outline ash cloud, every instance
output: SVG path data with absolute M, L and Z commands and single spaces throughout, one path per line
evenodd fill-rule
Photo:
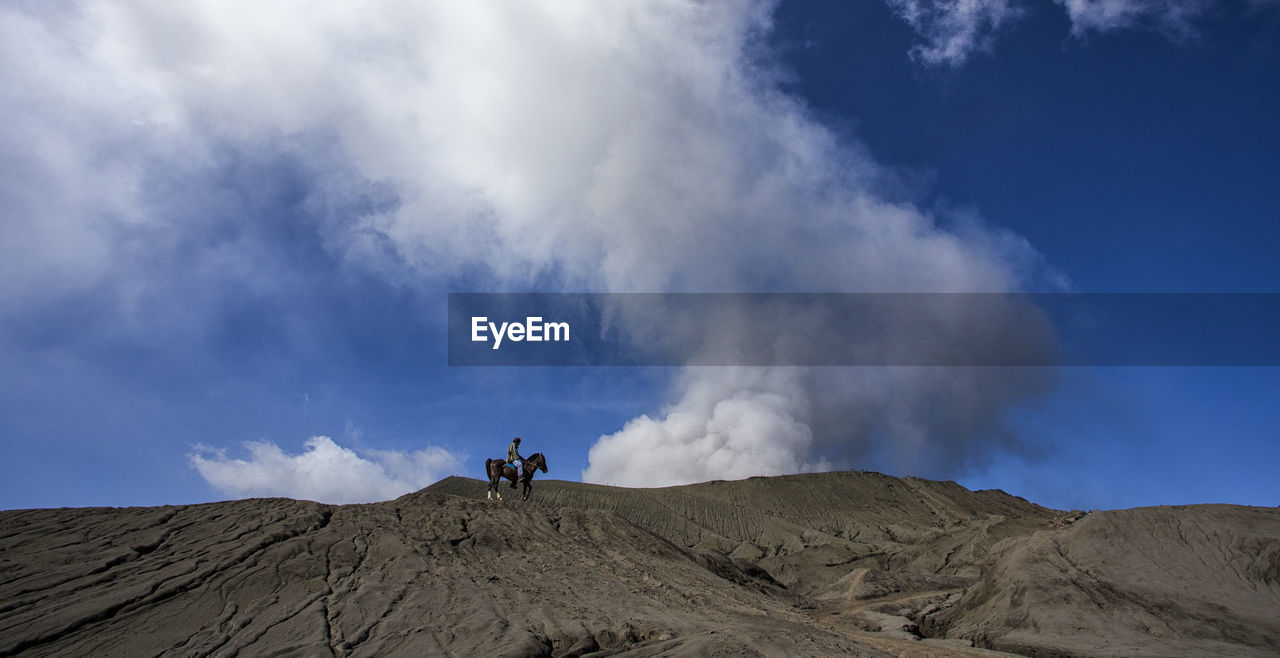
M 463 278 L 472 289 L 566 289 L 608 291 L 1010 291 L 1041 285 L 1049 275 L 1038 253 L 1020 236 L 973 221 L 943 229 L 934 214 L 879 193 L 882 168 L 856 144 L 843 143 L 776 84 L 764 38 L 771 28 L 771 4 L 762 2 L 385 3 L 375 7 L 219 2 L 42 5 L 9 5 L 0 10 L 0 106 L 11 119 L 0 128 L 0 145 L 9 154 L 3 203 L 20 211 L 5 223 L 0 262 L 8 263 L 0 300 L 10 308 L 92 287 L 113 289 L 122 326 L 151 327 L 130 300 L 154 298 L 184 310 L 195 333 L 223 310 L 163 286 L 168 272 L 181 270 L 180 247 L 209 232 L 216 213 L 158 213 L 171 170 L 193 172 L 216 204 L 239 189 L 221 178 L 217 156 L 293 143 L 339 198 L 304 202 L 291 231 L 315 245 L 334 268 L 347 268 L 406 285 L 443 288 Z M 1038 389 L 996 369 L 686 369 L 673 377 L 670 406 L 597 440 L 584 480 L 655 484 L 865 464 L 874 457 L 904 469 L 942 476 L 1019 442 L 1002 427 L 1005 412 Z M 220 254 L 191 286 L 233 280 L 263 286 L 269 300 L 291 296 L 270 257 L 242 259 L 263 240 L 246 230 L 250 249 L 194 247 L 200 255 Z

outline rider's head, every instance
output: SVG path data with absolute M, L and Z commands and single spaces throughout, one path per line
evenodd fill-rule
M 521 441 L 520 437 L 515 437 L 513 441 L 513 443 L 519 444 Z

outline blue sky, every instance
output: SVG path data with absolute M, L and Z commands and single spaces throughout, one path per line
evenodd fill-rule
M 1089 292 L 1280 292 L 1280 198 L 1274 186 L 1280 142 L 1280 8 L 1269 2 L 1158 3 L 1135 0 L 970 3 L 965 14 L 944 3 L 895 0 L 887 3 L 767 3 L 595 5 L 385 6 L 356 13 L 212 4 L 8 6 L 0 11 L 0 152 L 0 453 L 0 508 L 187 503 L 251 495 L 290 495 L 340 502 L 391 497 L 454 473 L 473 476 L 517 434 L 548 457 L 552 477 L 638 485 L 832 468 L 864 468 L 1004 489 L 1046 505 L 1078 509 L 1203 502 L 1280 504 L 1280 371 L 1266 367 L 1096 367 L 1034 373 L 932 369 L 451 368 L 444 364 L 447 291 L 591 291 L 1071 290 Z

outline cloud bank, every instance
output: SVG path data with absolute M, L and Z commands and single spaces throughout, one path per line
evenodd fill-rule
M 224 451 L 201 446 L 189 458 L 192 467 L 217 490 L 233 497 L 285 496 L 335 504 L 374 502 L 391 499 L 427 486 L 444 476 L 461 471 L 462 458 L 436 446 L 413 452 L 370 450 L 363 456 L 325 436 L 315 436 L 305 442 L 303 452 L 292 456 L 272 442 L 249 442 L 244 445 L 249 453 L 248 459 L 228 458 Z
M 1041 285 L 1046 267 L 1026 240 L 973 219 L 941 218 L 887 192 L 883 170 L 860 145 L 842 142 L 778 86 L 764 38 L 772 27 L 769 2 L 638 2 L 470 3 L 388 2 L 361 8 L 306 3 L 166 2 L 8 5 L 0 9 L 0 107 L 10 119 L 0 129 L 4 207 L 14 209 L 0 244 L 0 301 L 17 316 L 88 294 L 103 307 L 108 331 L 200 339 L 245 297 L 267 309 L 316 284 L 296 262 L 318 263 L 341 282 L 351 271 L 414 287 L 626 291 L 1006 291 Z M 669 483 L 877 462 L 944 475 L 1018 443 L 1002 426 L 1006 411 L 1045 384 L 1025 385 L 1024 375 L 960 369 L 866 369 L 837 373 L 751 368 L 690 368 L 675 376 L 670 405 L 654 418 L 641 416 L 596 443 L 583 479 L 630 484 Z M 258 443 L 247 461 L 201 456 L 196 470 L 221 487 L 241 476 L 267 487 L 267 471 L 284 473 L 289 495 L 375 497 L 409 485 L 389 467 L 316 439 L 309 452 L 293 457 Z M 933 58 L 960 58 L 1012 15 L 1004 2 L 955 3 L 963 22 L 904 1 L 901 10 L 942 41 Z M 379 483 L 374 489 L 311 490 L 311 463 L 346 464 Z

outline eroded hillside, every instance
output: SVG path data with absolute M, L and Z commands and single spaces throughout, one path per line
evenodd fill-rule
M 997 491 L 971 492 L 953 483 L 889 477 L 871 473 L 827 473 L 653 489 L 626 489 L 538 480 L 530 502 L 486 501 L 479 481 L 455 477 L 385 504 L 335 506 L 273 498 L 159 508 L 0 511 L 0 655 L 477 655 L 980 655 L 987 648 L 1037 655 L 1275 655 L 1280 637 L 1280 510 L 1224 506 L 1146 509 L 1067 515 Z

